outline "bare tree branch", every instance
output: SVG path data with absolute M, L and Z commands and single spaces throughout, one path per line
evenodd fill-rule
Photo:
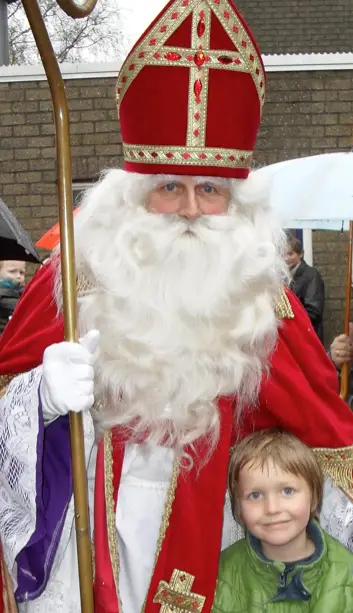
M 60 8 L 55 0 L 38 0 L 44 20 L 59 62 L 76 62 L 93 61 L 97 59 L 112 60 L 121 57 L 125 50 L 125 42 L 121 26 L 118 0 L 100 0 L 91 15 L 83 19 L 74 20 L 66 15 Z M 28 24 L 21 2 L 10 4 L 8 9 L 10 60 L 12 64 L 32 64 L 40 61 L 34 39 Z

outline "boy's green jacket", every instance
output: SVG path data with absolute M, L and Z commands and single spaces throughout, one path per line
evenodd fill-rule
M 353 554 L 323 531 L 316 522 L 309 522 L 309 532 L 316 546 L 315 554 L 308 559 L 291 567 L 281 562 L 267 560 L 262 554 L 257 540 L 249 535 L 244 539 L 235 543 L 222 553 L 215 597 L 212 613 L 258 613 L 262 611 L 268 613 L 353 613 Z

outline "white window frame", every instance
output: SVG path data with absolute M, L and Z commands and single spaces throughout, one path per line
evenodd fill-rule
M 92 182 L 86 181 L 88 182 L 74 182 L 73 181 L 72 186 L 73 208 L 76 209 L 79 205 L 81 200 L 81 196 L 83 193 L 85 191 L 92 186 Z

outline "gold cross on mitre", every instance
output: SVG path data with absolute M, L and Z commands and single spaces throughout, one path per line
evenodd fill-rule
M 165 580 L 160 582 L 155 596 L 153 602 L 161 604 L 160 613 L 201 613 L 206 599 L 205 597 L 191 592 L 191 588 L 195 579 L 195 577 L 185 572 L 175 569 L 173 572 L 169 585 Z

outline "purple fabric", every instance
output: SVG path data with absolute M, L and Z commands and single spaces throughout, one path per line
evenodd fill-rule
M 35 599 L 44 591 L 49 578 L 53 562 L 64 524 L 67 510 L 72 493 L 72 482 L 69 425 L 69 420 L 67 416 L 58 419 L 44 429 L 41 406 L 39 406 L 39 429 L 37 445 L 36 501 L 37 507 L 36 529 L 27 545 L 17 557 L 18 573 L 18 587 L 15 595 L 18 602 Z

